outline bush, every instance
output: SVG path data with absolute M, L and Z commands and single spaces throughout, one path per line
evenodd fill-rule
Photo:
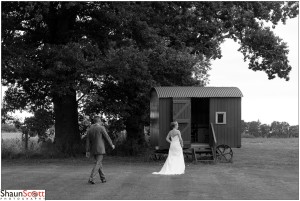
M 143 142 L 136 140 L 125 140 L 123 141 L 115 144 L 116 146 L 115 150 L 113 150 L 112 152 L 110 148 L 106 149 L 108 150 L 108 154 L 122 156 L 138 156 L 142 155 L 146 152 L 148 147 L 145 141 Z
M 14 125 L 6 124 L 1 124 L 1 132 L 17 132 L 18 131 L 16 127 Z
M 251 135 L 252 134 L 242 133 L 241 137 L 244 138 L 255 138 L 255 136 Z

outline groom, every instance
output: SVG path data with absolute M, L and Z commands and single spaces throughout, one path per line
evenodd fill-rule
M 95 184 L 94 179 L 98 171 L 102 183 L 106 182 L 105 176 L 103 172 L 102 165 L 103 155 L 106 153 L 105 150 L 104 138 L 109 143 L 113 150 L 115 147 L 112 142 L 103 125 L 102 126 L 101 118 L 97 115 L 94 119 L 94 124 L 89 128 L 87 132 L 86 145 L 86 156 L 88 157 L 93 156 L 95 160 L 95 164 L 92 170 L 88 183 L 93 184 Z

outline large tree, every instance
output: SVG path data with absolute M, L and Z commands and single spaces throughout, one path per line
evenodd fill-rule
M 249 128 L 248 133 L 256 137 L 259 137 L 261 133 L 260 128 L 261 122 L 258 120 L 259 121 L 255 121 L 249 122 Z
M 94 113 L 103 113 L 110 122 L 117 122 L 120 130 L 126 128 L 127 134 L 128 152 L 133 154 L 135 150 L 139 150 L 139 147 L 144 147 L 144 126 L 149 125 L 149 106 L 150 99 L 149 94 L 151 87 L 155 86 L 184 85 L 198 85 L 202 86 L 206 84 L 207 79 L 205 71 L 211 66 L 205 61 L 199 62 L 199 58 L 189 53 L 188 50 L 177 51 L 164 45 L 158 45 L 154 49 L 140 51 L 136 46 L 124 47 L 110 50 L 107 54 L 107 58 L 103 62 L 103 69 L 107 74 L 98 85 L 102 85 L 96 90 L 91 91 L 84 99 L 85 105 L 83 112 L 90 116 Z M 196 76 L 200 79 L 195 79 Z
M 295 126 L 290 126 L 289 129 L 288 134 L 289 132 L 289 137 L 299 137 L 299 125 L 293 125 Z
M 270 133 L 270 126 L 266 124 L 261 124 L 260 127 L 260 136 L 263 137 L 268 137 Z
M 286 122 L 283 122 L 273 121 L 271 124 L 270 128 L 271 134 L 274 137 L 284 137 L 288 138 L 289 136 L 289 129 L 290 125 Z
M 73 152 L 80 139 L 78 128 L 78 101 L 83 99 L 76 94 L 88 94 L 94 90 L 103 91 L 103 87 L 110 83 L 119 83 L 118 90 L 139 86 L 148 86 L 142 89 L 132 90 L 133 94 L 127 95 L 133 99 L 144 95 L 152 84 L 183 84 L 167 73 L 174 71 L 171 61 L 168 72 L 163 71 L 151 58 L 158 58 L 154 55 L 146 52 L 154 52 L 156 47 L 163 44 L 174 54 L 182 55 L 187 53 L 198 57 L 199 70 L 200 74 L 195 76 L 194 72 L 187 73 L 185 77 L 201 78 L 209 60 L 221 57 L 220 45 L 226 38 L 230 38 L 238 42 L 241 46 L 239 50 L 244 55 L 245 61 L 249 61 L 249 68 L 266 72 L 270 80 L 276 76 L 289 80 L 288 75 L 291 69 L 287 59 L 288 47 L 280 38 L 274 35 L 271 28 L 265 27 L 263 22 L 271 22 L 275 27 L 279 21 L 283 22 L 298 15 L 298 2 L 125 2 L 21 2 L 2 2 L 1 18 L 2 30 L 2 84 L 10 87 L 5 97 L 11 110 L 18 109 L 27 109 L 32 110 L 54 108 L 55 124 L 57 143 L 64 152 Z M 136 64 L 133 59 L 123 61 L 131 67 L 135 64 L 135 76 L 125 82 L 123 76 L 116 76 L 116 72 L 108 69 L 115 69 L 122 71 L 124 67 L 127 77 L 129 72 L 121 62 L 109 57 L 123 51 L 130 47 L 141 53 Z M 139 68 L 143 69 L 143 61 L 147 60 L 147 69 L 154 80 L 162 80 L 163 82 L 150 82 L 145 85 L 139 81 L 131 81 L 136 78 L 143 81 L 143 76 L 147 76 L 148 71 L 140 73 Z M 116 62 L 116 66 L 107 65 L 107 61 Z M 201 68 L 201 61 L 206 66 Z M 183 69 L 175 69 L 178 73 Z M 140 109 L 144 104 L 138 106 Z

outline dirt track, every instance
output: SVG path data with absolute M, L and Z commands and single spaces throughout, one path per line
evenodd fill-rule
M 145 199 L 195 199 L 199 200 L 204 199 L 276 199 L 299 199 L 299 188 L 298 139 L 293 140 L 277 141 L 267 142 L 263 139 L 245 139 L 241 149 L 234 149 L 234 162 L 226 164 L 217 163 L 216 165 L 197 163 L 199 164 L 186 163 L 186 174 L 179 176 L 166 176 L 152 175 L 152 171 L 158 171 L 164 162 L 137 162 L 129 158 L 124 158 L 120 159 L 107 156 L 104 160 L 104 169 L 108 182 L 103 184 L 98 181 L 95 186 L 87 184 L 87 180 L 93 163 L 91 160 L 84 159 L 50 160 L 43 160 L 38 162 L 34 160 L 21 161 L 15 160 L 10 161 L 2 160 L 2 168 L 1 189 L 46 189 L 46 199 L 54 200 L 58 199 L 71 200 L 76 199 L 101 200 L 112 199 L 116 200 Z

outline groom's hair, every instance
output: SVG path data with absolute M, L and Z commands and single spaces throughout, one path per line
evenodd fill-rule
M 175 126 L 179 123 L 176 121 L 173 122 L 172 121 L 170 125 L 171 129 L 175 128 Z
M 98 123 L 102 121 L 101 120 L 100 116 L 95 116 L 94 119 L 94 123 Z

